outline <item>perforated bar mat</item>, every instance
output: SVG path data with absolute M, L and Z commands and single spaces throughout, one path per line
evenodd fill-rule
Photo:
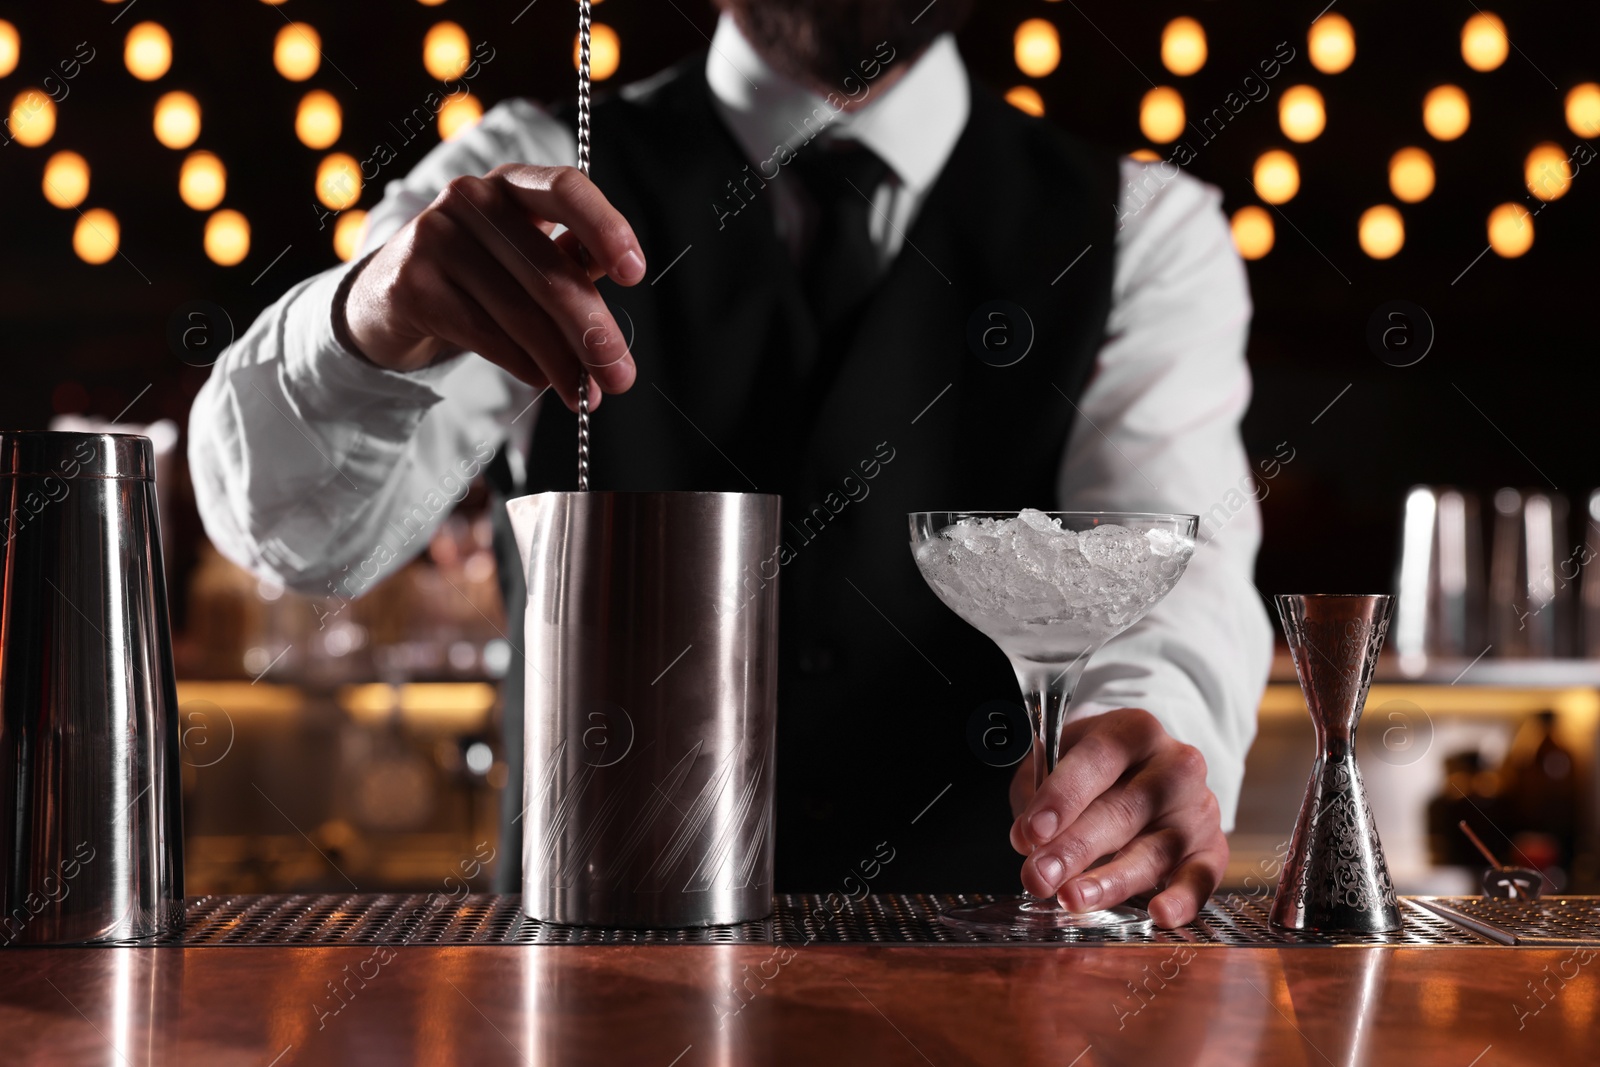
M 706 943 L 980 944 L 1000 942 L 1037 943 L 1008 938 L 986 938 L 942 925 L 936 916 L 953 906 L 991 899 L 980 895 L 880 894 L 853 901 L 810 894 L 778 895 L 772 918 L 743 924 L 685 929 L 631 929 L 559 926 L 523 917 L 518 896 L 472 895 L 453 900 L 439 893 L 202 896 L 186 901 L 186 930 L 170 942 L 186 946 L 385 945 L 472 945 Z M 1404 898 L 1402 931 L 1391 934 L 1300 933 L 1273 929 L 1267 919 L 1270 898 L 1227 895 L 1212 899 L 1196 921 L 1178 930 L 1059 932 L 1054 942 L 1117 944 L 1186 943 L 1246 946 L 1373 944 L 1406 945 L 1600 943 L 1600 898 L 1555 898 L 1520 905 L 1467 898 Z
M 1451 921 L 1498 943 L 1531 947 L 1600 944 L 1600 897 L 1555 897 L 1536 900 L 1514 900 L 1479 897 L 1418 897 L 1415 902 Z

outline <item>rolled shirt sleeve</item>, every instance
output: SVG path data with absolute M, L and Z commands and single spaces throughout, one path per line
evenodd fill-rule
M 1220 207 L 1220 193 L 1171 166 L 1126 160 L 1111 317 L 1092 379 L 1083 394 L 1060 474 L 1058 496 L 1062 509 L 1195 513 L 1202 518 L 1196 553 L 1178 584 L 1146 617 L 1094 655 L 1076 691 L 1071 720 L 1125 706 L 1144 707 L 1161 721 L 1169 734 L 1200 749 L 1207 760 L 1208 784 L 1220 801 L 1225 829 L 1232 828 L 1244 767 L 1271 658 L 1272 631 L 1252 577 L 1262 530 L 1254 480 L 1238 429 L 1252 390 L 1244 352 L 1251 309 L 1246 278 Z

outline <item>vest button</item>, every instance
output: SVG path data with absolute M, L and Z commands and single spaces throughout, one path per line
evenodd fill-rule
M 814 675 L 831 673 L 834 667 L 833 656 L 829 649 L 821 647 L 813 647 L 802 650 L 799 657 L 799 667 L 802 673 Z

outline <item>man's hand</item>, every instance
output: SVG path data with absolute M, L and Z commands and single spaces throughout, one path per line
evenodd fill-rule
M 576 409 L 580 367 L 590 375 L 590 403 L 597 406 L 602 391 L 625 392 L 637 375 L 625 339 L 592 282 L 604 275 L 630 287 L 645 277 L 645 261 L 630 225 L 587 178 L 574 168 L 508 164 L 484 176 L 452 179 L 431 205 L 392 236 L 365 265 L 350 287 L 343 312 L 350 339 L 369 361 L 391 370 L 414 371 L 458 350 L 472 350 L 534 387 L 552 386 L 569 408 Z M 590 256 L 587 270 L 580 259 L 580 243 Z M 559 224 L 569 228 L 554 240 L 549 236 Z
M 1147 909 L 1158 926 L 1173 928 L 1192 920 L 1223 876 L 1229 855 L 1216 797 L 1205 784 L 1206 764 L 1199 750 L 1169 737 L 1154 716 L 1141 709 L 1123 708 L 1069 723 L 1062 732 L 1062 759 L 1035 795 L 1031 759 L 1022 762 L 1011 786 L 1012 810 L 1019 814 L 1009 833 L 1014 848 L 1028 856 L 1021 871 L 1025 888 L 1039 897 L 1055 894 L 1068 909 L 1083 911 L 1113 906 L 1137 894 L 1159 889 Z

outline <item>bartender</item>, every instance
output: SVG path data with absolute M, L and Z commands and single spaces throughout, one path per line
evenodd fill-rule
M 1261 527 L 1238 425 L 1249 399 L 1247 286 L 1213 187 L 1084 144 L 974 85 L 953 40 L 971 0 L 726 0 L 708 51 L 595 103 L 592 182 L 578 173 L 573 113 L 510 99 L 390 183 L 354 260 L 292 286 L 220 359 L 191 412 L 189 458 L 204 525 L 218 549 L 243 566 L 314 596 L 358 596 L 416 554 L 445 514 L 440 486 L 483 470 L 498 498 L 575 487 L 574 426 L 581 372 L 594 408 L 591 472 L 602 489 L 780 492 L 790 553 L 781 568 L 776 890 L 827 892 L 885 841 L 895 854 L 871 886 L 878 891 L 1010 891 L 1017 883 L 1083 911 L 1143 895 L 1160 926 L 1188 922 L 1218 884 L 1270 652 L 1270 630 L 1251 577 Z M 933 598 L 907 550 L 907 511 L 1014 509 L 1198 512 L 1202 541 L 1176 590 L 1091 660 L 1068 720 L 1061 763 L 1035 795 L 1029 765 L 994 767 L 968 741 L 973 718 L 1017 691 L 1005 656 Z M 515 817 L 521 808 L 521 659 L 506 682 L 503 889 L 519 889 Z M 511 548 L 500 555 L 512 646 L 521 652 L 521 572 Z

